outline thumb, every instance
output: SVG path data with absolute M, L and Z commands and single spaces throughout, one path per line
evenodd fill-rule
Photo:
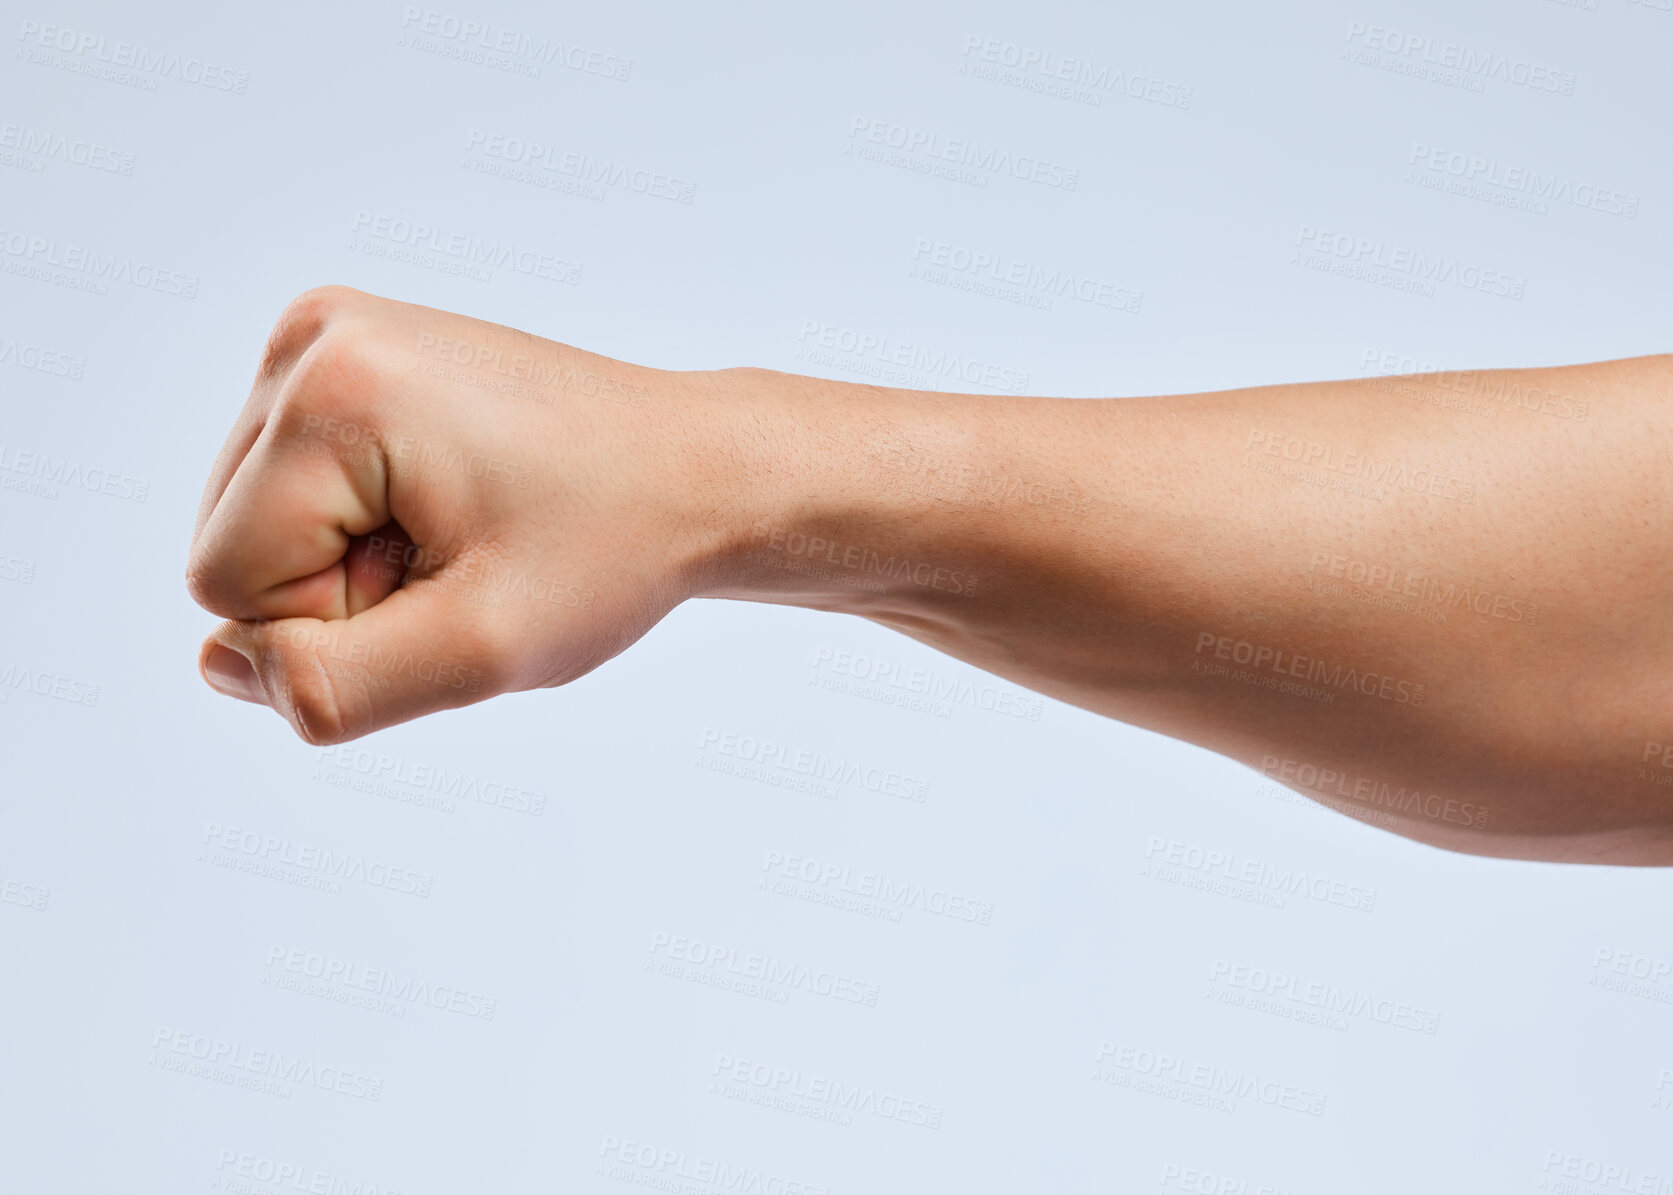
M 206 682 L 222 694 L 270 706 L 286 718 L 303 741 L 319 746 L 334 745 L 438 710 L 462 707 L 503 692 L 513 671 L 508 653 L 488 625 L 452 593 L 422 586 L 397 590 L 382 601 L 347 619 L 294 618 L 226 621 L 211 634 L 200 651 L 199 666 Z

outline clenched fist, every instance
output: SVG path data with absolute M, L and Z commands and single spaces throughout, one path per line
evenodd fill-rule
M 193 598 L 227 620 L 204 643 L 199 664 L 208 683 L 223 693 L 272 706 L 311 744 L 333 744 L 439 709 L 576 678 L 623 650 L 684 598 L 705 591 L 743 518 L 727 496 L 744 492 L 733 405 L 701 376 L 637 368 L 493 324 L 329 286 L 291 302 L 270 337 L 250 395 L 211 473 L 198 515 L 186 577 Z

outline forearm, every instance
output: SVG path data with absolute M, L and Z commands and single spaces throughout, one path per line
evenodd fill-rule
M 1665 475 L 1670 358 L 1647 358 L 1564 369 L 1298 385 L 1152 399 L 1072 400 L 941 394 L 883 389 L 754 370 L 726 371 L 718 388 L 746 401 L 756 439 L 749 514 L 706 593 L 859 614 L 1053 697 L 1229 755 L 1342 810 L 1439 846 L 1531 858 L 1673 863 L 1673 798 L 1646 773 L 1662 770 L 1646 745 L 1673 741 L 1663 673 L 1673 593 L 1653 527 L 1673 527 Z M 1535 410 L 1503 396 L 1541 394 Z

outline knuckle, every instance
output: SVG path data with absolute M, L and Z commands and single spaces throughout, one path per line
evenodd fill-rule
M 188 594 L 197 605 L 210 612 L 225 617 L 235 617 L 240 604 L 236 599 L 236 595 L 213 560 L 195 550 L 186 568 L 185 581 Z
M 188 594 L 197 605 L 210 610 L 215 597 L 215 583 L 204 562 L 195 558 L 195 554 L 188 561 L 184 576 L 185 583 Z
M 339 411 L 349 396 L 370 394 L 372 381 L 370 356 L 363 341 L 340 323 L 320 332 L 291 363 L 277 393 L 275 417 L 281 418 Z
M 348 287 L 330 285 L 312 288 L 291 300 L 279 317 L 264 349 L 259 371 L 260 377 L 269 378 L 278 375 L 303 355 L 345 311 L 355 292 Z

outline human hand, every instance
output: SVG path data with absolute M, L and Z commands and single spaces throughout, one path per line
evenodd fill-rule
M 250 396 L 209 476 L 189 555 L 187 586 L 196 602 L 227 619 L 202 645 L 199 670 L 218 692 L 272 706 L 311 744 L 335 744 L 437 710 L 470 704 L 496 694 L 567 683 L 624 650 L 681 601 L 702 591 L 739 520 L 730 507 L 738 455 L 721 447 L 727 423 L 724 398 L 686 375 L 628 365 L 493 324 L 337 286 L 307 291 L 287 308 L 271 336 Z

